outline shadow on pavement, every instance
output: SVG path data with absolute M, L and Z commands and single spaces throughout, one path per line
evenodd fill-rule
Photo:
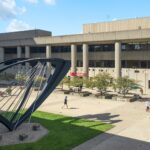
M 73 149 L 74 150 L 88 150 L 86 149 L 91 150 L 150 150 L 150 142 L 144 141 L 139 140 L 126 137 L 116 135 L 112 134 L 104 133 L 100 135 L 99 135 L 96 137 L 80 145 Z M 138 135 L 137 136 L 138 138 Z
M 111 115 L 111 113 L 104 113 L 102 114 L 95 114 L 89 115 L 91 114 L 87 115 L 79 116 L 77 117 L 82 118 L 94 120 L 99 120 L 103 122 L 108 123 L 114 124 L 115 123 L 120 122 L 123 120 L 113 119 L 120 116 L 120 115 L 116 114 L 118 115 Z

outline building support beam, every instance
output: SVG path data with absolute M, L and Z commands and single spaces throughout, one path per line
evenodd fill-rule
M 89 54 L 88 45 L 87 44 L 83 44 L 83 75 L 84 77 L 88 77 L 89 69 Z
M 52 45 L 46 45 L 46 58 L 51 58 L 52 53 L 51 46 Z
M 18 46 L 17 49 L 17 58 L 21 58 L 22 56 L 22 50 L 21 46 Z
M 30 47 L 29 46 L 25 46 L 25 58 L 30 58 Z
M 0 47 L 0 62 L 3 62 L 4 60 L 4 48 L 2 47 Z
M 30 47 L 29 46 L 25 46 L 25 58 L 30 58 Z M 26 63 L 26 69 L 29 69 L 30 65 L 29 63 Z
M 121 42 L 116 42 L 115 45 L 115 78 L 117 78 L 121 77 Z
M 46 45 L 46 58 L 48 59 L 52 57 L 52 50 L 51 45 Z M 48 67 L 47 72 L 47 76 L 49 76 L 51 72 L 52 67 L 51 69 L 51 63 L 48 62 L 47 65 L 47 69 Z
M 77 72 L 76 66 L 77 68 L 77 46 L 74 44 L 72 44 L 71 47 L 71 71 L 70 75 L 73 77 L 76 76 L 76 70 Z

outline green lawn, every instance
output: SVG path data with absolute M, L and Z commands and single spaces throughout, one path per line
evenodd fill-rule
M 52 114 L 44 112 L 40 112 L 38 111 L 33 114 L 32 118 L 32 122 L 38 122 L 44 126 L 49 130 L 49 134 L 37 142 L 28 144 L 15 145 L 11 146 L 0 147 L 0 150 L 69 150 L 78 145 L 97 135 L 106 131 L 113 127 L 112 125 L 96 121 L 91 121 L 83 119 L 76 118 L 63 116 L 61 115 Z

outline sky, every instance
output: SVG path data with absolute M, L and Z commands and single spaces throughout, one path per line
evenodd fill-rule
M 25 30 L 34 29 L 41 29 L 51 31 L 53 35 L 57 35 L 76 34 L 82 33 L 82 25 L 88 23 L 102 22 L 109 21 L 113 21 L 123 19 L 141 17 L 145 17 L 150 16 L 150 0 L 0 0 L 0 32 L 9 32 Z

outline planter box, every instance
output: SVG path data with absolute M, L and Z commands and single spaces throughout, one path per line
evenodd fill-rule
M 70 91 L 64 91 L 64 94 L 70 94 Z
M 83 92 L 79 94 L 83 97 L 86 97 L 90 95 L 92 93 L 88 92 Z
M 112 99 L 113 95 L 105 95 L 105 99 Z

